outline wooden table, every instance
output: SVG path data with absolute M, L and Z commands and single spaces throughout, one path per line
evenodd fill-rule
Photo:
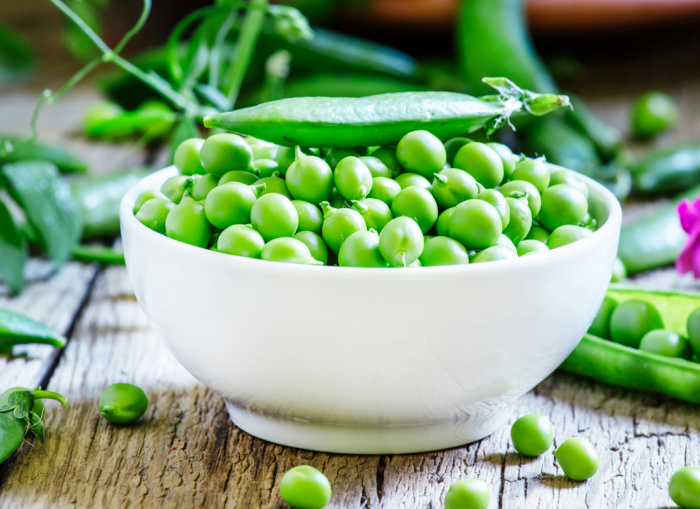
M 71 401 L 67 410 L 48 402 L 46 444 L 28 443 L 0 468 L 0 507 L 285 507 L 278 492 L 282 473 L 297 464 L 311 464 L 323 471 L 333 486 L 332 508 L 440 508 L 447 488 L 458 479 L 476 476 L 492 486 L 491 508 L 652 508 L 672 505 L 666 491 L 669 476 L 682 465 L 700 465 L 700 413 L 695 406 L 605 385 L 557 372 L 516 402 L 510 421 L 525 413 L 542 413 L 554 423 L 557 443 L 574 434 L 591 439 L 601 454 L 601 470 L 589 483 L 567 481 L 549 453 L 532 460 L 518 456 L 509 441 L 509 425 L 481 442 L 450 450 L 417 455 L 357 456 L 314 453 L 270 444 L 244 433 L 230 422 L 221 398 L 197 382 L 178 364 L 149 327 L 133 295 L 132 285 L 124 268 L 103 268 L 71 262 L 55 273 L 48 261 L 32 260 L 28 272 L 31 281 L 22 295 L 11 299 L 0 286 L 0 305 L 26 314 L 66 334 L 71 341 L 62 352 L 38 345 L 16 350 L 13 358 L 0 358 L 0 387 L 40 385 L 63 394 Z M 658 142 L 665 145 L 677 139 L 697 139 L 699 131 L 700 79 L 692 70 L 679 81 L 674 74 L 653 74 L 643 85 L 626 78 L 626 69 L 665 68 L 681 57 L 651 52 L 645 60 L 614 65 L 606 61 L 597 68 L 604 80 L 583 79 L 577 89 L 603 118 L 624 131 L 627 124 L 626 111 L 633 94 L 652 86 L 663 86 L 678 98 L 683 114 L 683 127 Z M 130 147 L 86 143 L 75 136 L 82 110 L 96 95 L 84 88 L 45 112 L 40 125 L 44 138 L 66 140 L 101 170 L 143 162 L 144 155 Z M 132 382 L 147 391 L 151 404 L 144 418 L 134 426 L 111 426 L 97 413 L 97 400 L 104 386 L 116 382 Z M 25 125 L 38 93 L 34 90 L 6 92 L 0 98 L 0 132 Z M 679 277 L 669 268 L 638 277 L 635 282 L 651 286 L 700 288 L 690 277 Z

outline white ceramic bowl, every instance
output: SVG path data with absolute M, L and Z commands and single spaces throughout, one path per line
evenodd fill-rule
M 592 236 L 552 251 L 513 260 L 468 265 L 398 269 L 321 267 L 268 262 L 223 254 L 187 245 L 154 232 L 137 221 L 131 211 L 137 195 L 147 189 L 156 189 L 177 171 L 172 166 L 146 177 L 129 191 L 121 203 L 121 224 L 126 263 L 138 300 L 152 325 L 178 359 L 196 378 L 222 395 L 234 423 L 254 436 L 284 445 L 329 452 L 373 454 L 418 452 L 454 447 L 483 438 L 498 429 L 508 417 L 508 406 L 551 373 L 572 351 L 592 321 L 611 278 L 621 223 L 621 208 L 614 195 L 589 178 L 591 212 L 602 225 Z

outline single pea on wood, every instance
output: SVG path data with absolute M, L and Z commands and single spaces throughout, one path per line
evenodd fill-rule
M 112 423 L 117 424 L 129 424 L 137 420 L 146 412 L 148 405 L 148 399 L 143 390 L 134 385 L 126 383 L 116 383 L 105 388 L 102 393 L 99 399 L 99 412 L 106 419 Z

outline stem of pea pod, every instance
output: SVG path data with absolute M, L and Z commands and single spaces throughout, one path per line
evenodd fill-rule
M 38 389 L 37 390 L 29 391 L 35 399 L 51 399 L 59 402 L 63 407 L 67 407 L 67 399 L 63 396 L 55 392 Z
M 236 49 L 232 56 L 230 69 L 226 81 L 226 95 L 230 103 L 232 108 L 234 107 L 244 78 L 251 61 L 252 57 L 265 17 L 267 10 L 268 0 L 251 0 L 245 19 L 242 26 L 239 38 L 237 42 Z

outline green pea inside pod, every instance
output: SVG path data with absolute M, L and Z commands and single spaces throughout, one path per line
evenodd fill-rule
M 254 173 L 260 178 L 263 178 L 273 176 L 279 171 L 279 163 L 273 159 L 262 158 L 260 159 L 256 159 L 253 164 Z
M 246 171 L 252 168 L 253 156 L 253 151 L 241 136 L 231 133 L 223 133 L 213 135 L 206 139 L 202 145 L 200 151 L 200 157 L 202 165 L 207 172 L 220 179 L 226 173 L 233 170 Z
M 350 156 L 343 159 L 336 165 L 333 175 L 333 182 L 339 194 L 349 201 L 358 200 L 362 200 L 367 197 L 371 190 L 373 182 L 372 174 L 365 164 L 357 157 Z
M 171 210 L 175 207 L 174 203 L 166 199 L 156 198 L 146 202 L 139 210 L 135 217 L 140 222 L 149 228 L 159 233 L 164 234 L 166 231 L 166 220 Z
M 429 190 L 433 189 L 430 181 L 423 176 L 416 173 L 402 173 L 394 179 L 396 183 L 398 183 L 402 190 L 412 186 L 419 187 Z
M 259 259 L 265 243 L 263 237 L 249 225 L 245 224 L 235 224 L 223 230 L 218 237 L 216 245 L 218 252 L 224 253 L 232 255 Z
M 397 146 L 396 153 L 397 158 L 402 167 L 409 172 L 416 173 L 428 178 L 432 178 L 433 174 L 439 172 L 444 166 L 447 160 L 446 151 L 444 146 L 438 138 L 430 132 L 423 130 L 417 130 L 408 133 L 400 140 Z
M 214 189 L 218 184 L 218 179 L 209 174 L 203 175 L 194 175 L 190 192 L 191 197 L 196 201 L 200 201 L 205 199 L 210 191 Z
M 199 202 L 192 200 L 187 200 L 180 203 L 171 209 L 167 216 L 165 224 L 165 231 L 167 236 L 176 240 L 199 247 L 205 248 L 209 243 L 212 233 L 212 228 L 205 214 L 204 205 Z
M 252 185 L 260 180 L 255 174 L 248 171 L 243 171 L 233 170 L 235 171 L 230 171 L 224 174 L 219 181 L 219 185 L 236 182 L 248 185 Z
M 639 347 L 640 350 L 652 353 L 666 357 L 690 359 L 692 354 L 689 342 L 686 338 L 673 331 L 661 329 L 648 331 L 642 338 Z
M 334 175 L 329 165 L 322 159 L 318 157 L 304 155 L 297 146 L 297 159 L 289 167 L 286 174 L 286 186 L 290 193 L 294 198 L 316 204 L 329 200 L 332 192 Z
M 291 201 L 286 197 L 280 194 L 273 193 L 271 194 L 263 194 L 253 203 L 250 213 L 250 218 L 253 228 L 259 232 L 267 243 L 274 239 L 285 237 L 291 237 L 296 233 L 299 223 L 299 217 L 296 209 Z
M 328 247 L 332 252 L 337 254 L 341 247 L 342 243 L 354 233 L 358 231 L 366 231 L 367 227 L 363 217 L 360 213 L 353 209 L 345 208 L 334 208 L 327 202 L 322 202 L 321 205 L 324 215 L 324 220 L 322 228 L 322 237 Z
M 287 187 L 285 180 L 279 177 L 275 176 L 271 176 L 269 177 L 261 178 L 255 184 L 264 184 L 264 189 L 262 195 L 274 194 L 278 194 L 283 196 L 290 200 L 293 199 Z
M 470 174 L 474 179 L 488 189 L 494 188 L 502 182 L 504 175 L 503 163 L 498 153 L 484 143 L 474 142 L 466 145 L 459 149 L 455 157 L 453 166 L 463 170 Z
M 387 204 L 380 200 L 371 198 L 366 198 L 365 200 L 353 202 L 353 209 L 357 210 L 362 215 L 368 229 L 373 229 L 377 232 L 381 232 L 384 227 L 393 217 L 391 210 Z
M 687 320 L 687 331 L 688 339 L 694 352 L 696 356 L 700 356 L 700 307 L 691 312 Z
M 99 413 L 109 421 L 115 424 L 129 424 L 139 419 L 146 412 L 149 402 L 147 397 L 143 390 L 136 386 L 126 383 L 116 383 L 105 388 L 99 399 Z
M 406 267 L 413 263 L 418 259 L 424 248 L 424 243 L 423 232 L 415 220 L 409 217 L 397 217 L 389 222 L 384 228 L 379 236 L 379 250 L 386 261 L 393 267 Z
M 139 194 L 135 201 L 133 212 L 134 214 L 138 213 L 141 207 L 148 201 L 156 198 L 168 200 L 168 199 L 162 192 L 154 190 L 146 190 Z
M 442 236 L 436 236 L 425 241 L 423 250 L 419 258 L 421 265 L 425 267 L 432 266 L 448 265 L 469 264 L 469 257 L 467 252 L 463 245 L 456 241 L 448 237 Z
M 575 225 L 565 225 L 559 227 L 551 233 L 547 241 L 547 244 L 550 249 L 555 249 L 572 243 L 592 235 L 592 231 L 583 227 Z
M 533 184 L 529 182 L 520 180 L 513 180 L 502 185 L 499 190 L 505 197 L 516 198 L 525 198 L 527 201 L 533 218 L 539 214 L 541 207 L 541 194 Z
M 547 229 L 552 231 L 561 226 L 582 223 L 588 211 L 588 203 L 586 197 L 579 191 L 573 187 L 565 184 L 557 184 L 546 189 L 541 196 L 541 208 L 537 218 L 539 223 Z
M 633 348 L 639 348 L 642 338 L 650 331 L 657 329 L 663 329 L 664 325 L 660 314 L 656 308 L 652 303 L 640 300 L 633 299 L 622 302 L 616 306 L 611 315 L 610 322 L 610 339 L 615 342 Z
M 475 180 L 471 175 L 464 171 L 458 169 L 451 168 L 445 169 L 434 175 L 432 186 L 432 193 L 436 201 L 441 207 L 446 208 L 454 207 L 462 202 L 476 197 L 478 193 L 478 188 Z
M 496 261 L 515 259 L 517 258 L 517 254 L 510 249 L 499 245 L 489 247 L 478 252 L 471 258 L 471 263 L 480 263 Z
M 438 207 L 434 197 L 429 191 L 420 187 L 412 186 L 404 189 L 394 198 L 391 207 L 391 211 L 394 217 L 405 216 L 410 217 L 416 221 L 424 234 L 432 229 L 438 218 Z
M 373 156 L 363 156 L 359 158 L 367 167 L 372 175 L 373 179 L 378 177 L 391 178 L 393 177 L 393 173 L 391 169 L 386 166 L 383 161 Z
M 298 264 L 322 265 L 322 263 L 313 258 L 309 249 L 304 243 L 297 239 L 290 237 L 281 237 L 272 240 L 265 244 L 262 250 L 261 256 L 262 260 Z
M 396 156 L 396 149 L 391 147 L 381 147 L 371 153 L 372 156 L 380 160 L 391 172 L 391 178 L 396 176 L 403 171 L 403 169 L 400 164 Z
M 349 236 L 341 246 L 338 255 L 338 265 L 345 267 L 355 267 L 380 268 L 389 266 L 379 250 L 379 234 L 373 230 L 367 231 L 358 231 Z
M 549 249 L 545 243 L 541 241 L 532 239 L 525 239 L 520 242 L 517 246 L 517 252 L 518 256 L 522 256 L 549 251 Z
M 505 196 L 500 191 L 493 189 L 483 189 L 476 197 L 477 199 L 482 200 L 492 205 L 497 211 L 501 219 L 503 229 L 505 229 L 508 225 L 510 221 L 510 208 Z
M 468 249 L 481 249 L 495 245 L 503 231 L 502 222 L 497 210 L 490 204 L 481 200 L 468 200 L 456 206 L 449 219 L 448 231 L 450 237 L 460 242 Z
M 391 206 L 394 198 L 398 195 L 401 190 L 401 186 L 394 180 L 390 178 L 380 177 L 374 177 L 372 188 L 367 198 L 379 199 L 389 206 Z
M 360 154 L 355 150 L 347 148 L 330 148 L 326 154 L 325 159 L 327 163 L 331 168 L 335 169 L 341 160 L 345 159 L 347 157 L 354 157 L 359 158 Z
M 220 229 L 224 229 L 236 224 L 248 224 L 251 220 L 251 211 L 257 197 L 264 188 L 264 185 L 258 185 L 254 187 L 239 183 L 234 182 L 218 186 L 209 193 L 205 201 L 205 213 L 207 218 L 211 224 Z
M 299 222 L 298 231 L 311 231 L 320 235 L 323 222 L 323 215 L 321 210 L 315 204 L 302 200 L 291 200 L 299 216 Z
M 550 179 L 550 173 L 544 157 L 534 159 L 530 159 L 524 158 L 517 164 L 511 175 L 511 180 L 520 180 L 532 183 L 541 194 L 545 191 L 549 185 Z
M 200 152 L 205 140 L 200 138 L 191 138 L 181 142 L 176 149 L 173 156 L 173 162 L 181 175 L 186 175 L 203 174 L 207 172 L 202 165 L 200 158 Z
M 294 235 L 294 238 L 305 244 L 308 248 L 313 258 L 325 265 L 327 265 L 329 256 L 328 249 L 321 236 L 314 232 L 310 231 L 300 231 Z
M 185 191 L 189 190 L 192 184 L 192 179 L 190 176 L 180 175 L 179 176 L 175 176 L 168 179 L 162 184 L 160 191 L 164 195 L 171 201 L 178 204 L 181 201 Z
M 532 225 L 532 215 L 528 203 L 525 198 L 516 198 L 506 197 L 509 208 L 510 216 L 508 226 L 502 231 L 516 245 L 520 243 L 527 235 Z

